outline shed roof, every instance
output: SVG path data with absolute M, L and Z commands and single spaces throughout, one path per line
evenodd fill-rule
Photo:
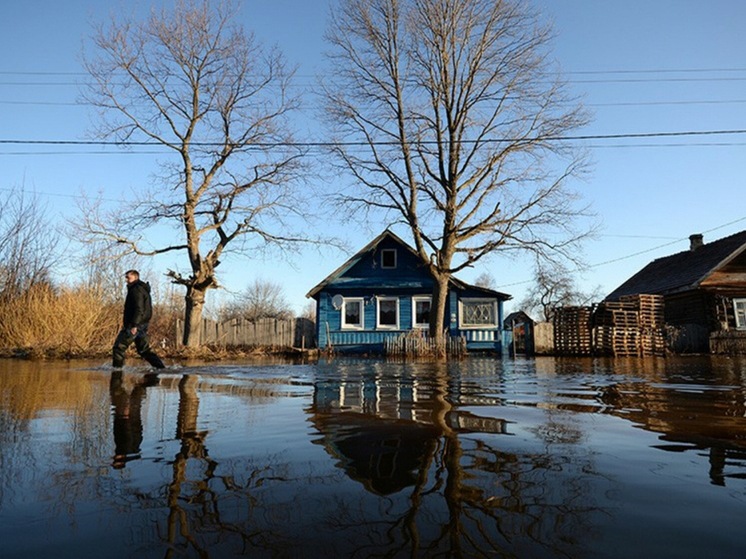
M 532 323 L 536 322 L 524 311 L 520 310 L 511 313 L 505 317 L 503 323 L 506 328 L 511 327 L 514 322 L 517 324 L 520 323 Z
M 614 290 L 606 297 L 606 301 L 613 301 L 624 295 L 647 294 L 667 294 L 697 288 L 702 281 L 743 252 L 746 248 L 746 230 L 703 245 L 695 249 L 681 252 L 654 260 Z

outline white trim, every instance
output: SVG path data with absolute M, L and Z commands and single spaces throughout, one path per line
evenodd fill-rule
M 735 317 L 736 329 L 739 330 L 746 330 L 746 298 L 733 298 L 733 304 Z M 738 306 L 742 306 L 744 315 L 743 320 L 739 320 L 739 315 Z
M 429 328 L 429 323 L 417 323 L 417 302 L 429 302 L 432 310 L 432 297 L 429 295 L 419 295 L 417 296 L 412 296 L 412 328 Z
M 383 329 L 398 330 L 399 328 L 400 315 L 399 308 L 399 297 L 376 297 L 376 329 Z M 380 322 L 381 303 L 387 301 L 393 301 L 395 304 L 396 317 L 396 321 L 395 325 L 391 325 L 387 324 L 383 325 Z
M 459 328 L 464 329 L 476 329 L 495 328 L 498 326 L 497 322 L 499 319 L 499 311 L 497 298 L 465 298 L 459 300 L 458 304 L 459 310 Z M 464 322 L 464 303 L 479 304 L 492 304 L 493 308 L 493 316 L 494 322 L 489 324 L 468 324 Z
M 364 317 L 364 298 L 345 298 L 342 305 L 341 312 L 341 328 L 346 329 L 363 330 L 365 322 Z M 346 321 L 346 307 L 348 303 L 358 303 L 360 310 L 360 324 L 348 324 Z
M 387 248 L 385 249 L 381 249 L 381 269 L 397 269 L 398 259 L 397 249 L 393 248 Z M 392 266 L 386 266 L 384 263 L 384 255 L 388 253 L 393 253 L 394 262 Z

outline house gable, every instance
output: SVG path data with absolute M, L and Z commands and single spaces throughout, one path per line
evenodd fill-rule
M 404 285 L 427 287 L 431 290 L 433 283 L 432 278 L 423 260 L 392 233 L 381 238 L 379 242 L 364 253 L 358 255 L 357 261 L 330 283 L 337 283 L 386 287 L 394 287 Z
M 317 298 L 321 291 L 334 288 L 341 289 L 355 289 L 381 287 L 405 286 L 424 289 L 428 292 L 432 290 L 432 278 L 425 264 L 413 249 L 391 231 L 386 230 L 367 245 L 321 282 L 308 292 L 307 297 Z M 394 255 L 395 265 L 390 267 L 392 251 Z

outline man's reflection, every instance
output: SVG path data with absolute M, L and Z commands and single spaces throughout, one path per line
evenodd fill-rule
M 146 374 L 129 392 L 124 383 L 123 373 L 120 369 L 112 372 L 110 383 L 110 394 L 113 411 L 113 430 L 115 446 L 115 454 L 111 466 L 116 469 L 124 468 L 127 462 L 140 458 L 140 448 L 143 437 L 143 429 L 141 415 L 142 404 L 147 388 L 158 384 L 158 376 L 154 373 Z

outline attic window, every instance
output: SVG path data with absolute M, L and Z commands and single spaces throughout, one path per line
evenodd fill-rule
M 733 299 L 735 315 L 736 328 L 740 330 L 746 330 L 746 299 L 743 298 Z
M 397 266 L 397 249 L 381 249 L 381 269 L 395 269 Z

